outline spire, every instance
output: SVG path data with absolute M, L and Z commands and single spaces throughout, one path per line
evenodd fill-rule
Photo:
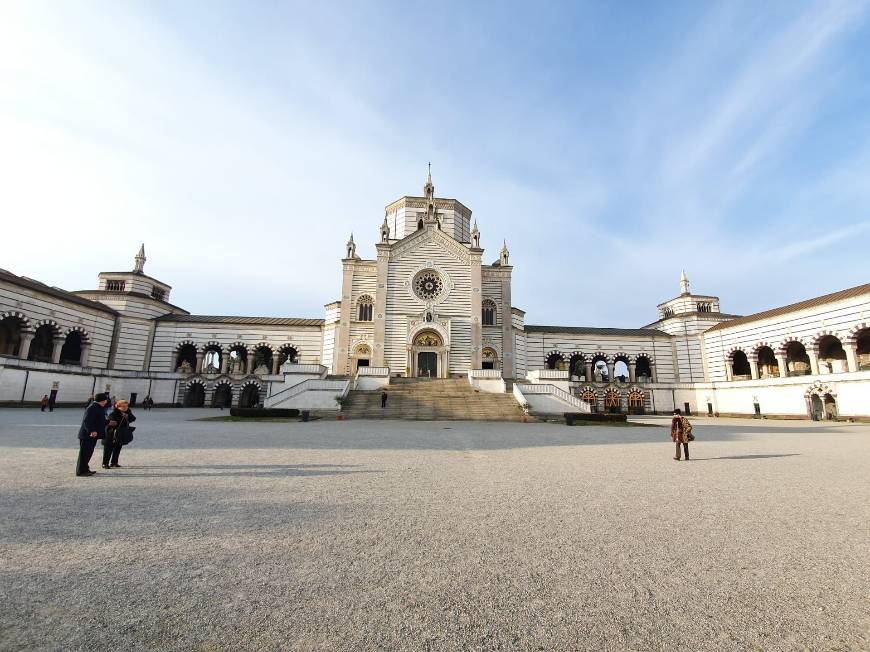
M 681 294 L 689 294 L 689 281 L 686 274 L 685 270 L 682 270 L 680 280 Z
M 480 233 L 478 229 L 476 218 L 471 232 L 471 241 L 472 247 L 480 249 Z
M 142 274 L 144 266 L 146 259 L 144 247 L 144 242 L 142 244 L 139 251 L 134 258 L 135 263 L 134 266 L 134 273 Z
M 503 240 L 503 246 L 500 252 L 500 260 L 499 262 L 501 266 L 505 266 L 509 265 L 509 251 L 506 244 L 506 240 Z
M 386 213 L 383 222 L 380 229 L 381 241 L 383 243 L 388 243 L 390 236 L 390 230 Z
M 346 244 L 346 258 L 350 259 L 356 257 L 356 246 L 353 239 L 353 234 L 351 233 L 348 241 Z
M 424 186 L 424 194 L 426 198 L 430 200 L 434 198 L 434 186 L 432 181 L 431 172 L 431 161 L 428 164 L 428 172 L 426 184 Z

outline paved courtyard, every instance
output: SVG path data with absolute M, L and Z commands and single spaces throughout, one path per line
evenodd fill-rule
M 80 479 L 73 476 L 79 410 L 39 411 L 0 409 L 0 600 L 0 644 L 3 650 L 766 650 L 867 650 L 870 644 L 870 429 L 867 425 L 697 419 L 692 463 L 675 462 L 663 420 L 649 428 L 575 427 L 547 424 L 336 421 L 248 424 L 189 420 L 216 413 L 208 410 L 140 410 L 136 440 L 122 455 L 123 468 Z M 91 466 L 99 470 L 100 445 Z

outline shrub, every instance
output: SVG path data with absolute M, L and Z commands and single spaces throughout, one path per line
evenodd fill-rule
M 611 413 L 564 413 L 566 425 L 573 425 L 574 421 L 585 422 L 598 422 L 613 423 L 626 422 L 627 418 L 625 414 Z
M 261 418 L 287 418 L 298 417 L 301 412 L 297 409 L 277 409 L 255 408 L 237 408 L 235 407 L 230 409 L 230 415 L 234 417 Z

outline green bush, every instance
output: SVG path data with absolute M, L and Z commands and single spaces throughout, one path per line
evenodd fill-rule
M 575 421 L 588 422 L 600 422 L 613 423 L 626 422 L 628 417 L 624 414 L 614 413 L 564 413 L 565 423 L 572 426 Z
M 234 417 L 261 418 L 287 418 L 298 417 L 301 412 L 297 409 L 277 409 L 255 408 L 237 408 L 235 407 L 230 409 L 230 415 Z

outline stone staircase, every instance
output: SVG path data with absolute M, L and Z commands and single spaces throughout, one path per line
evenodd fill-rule
M 356 390 L 349 392 L 341 411 L 342 417 L 350 419 L 458 420 L 501 421 L 520 421 L 527 420 L 512 394 L 496 394 L 480 392 L 473 389 L 466 378 L 436 379 L 394 378 L 386 389 L 388 396 L 387 406 L 382 409 L 380 405 L 381 390 L 369 391 Z

